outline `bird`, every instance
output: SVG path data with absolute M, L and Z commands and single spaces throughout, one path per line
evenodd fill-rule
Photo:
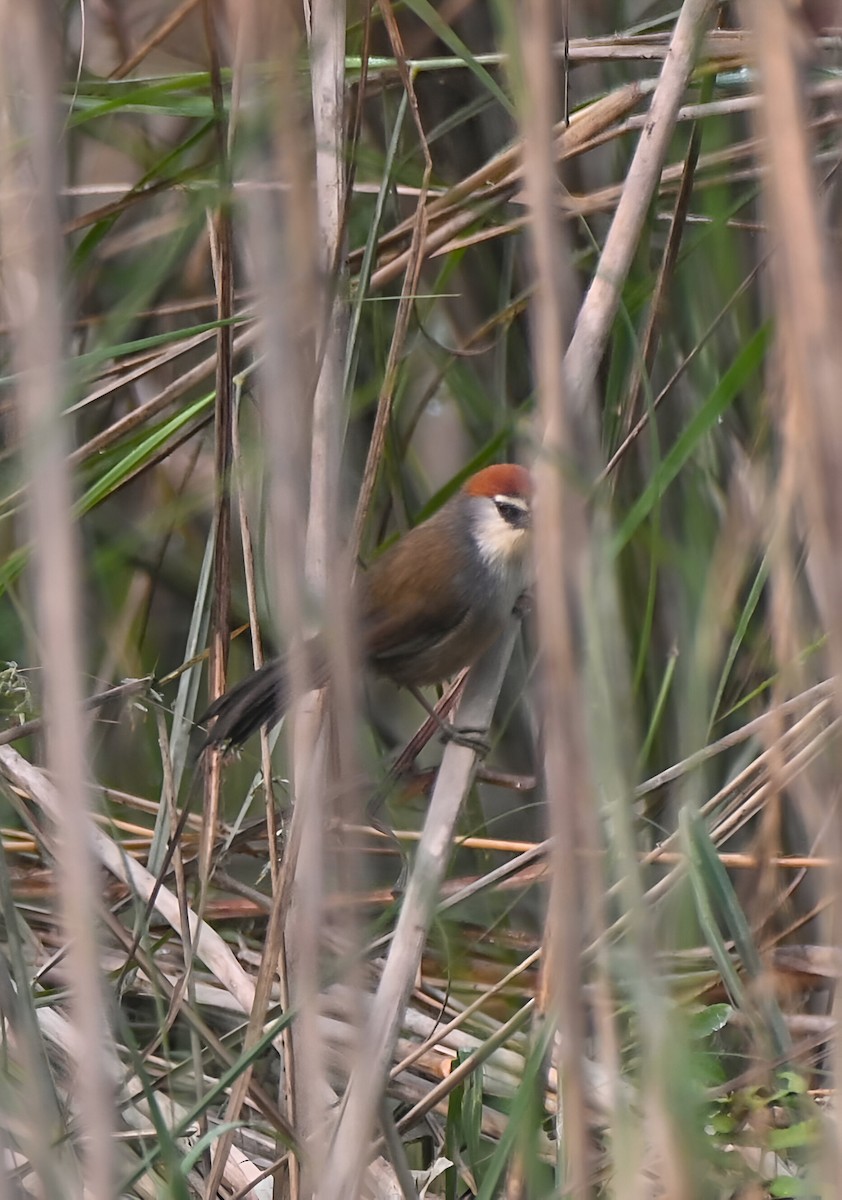
M 527 591 L 530 577 L 533 480 L 527 468 L 507 462 L 486 467 L 473 475 L 436 513 L 404 535 L 355 580 L 353 601 L 358 620 L 361 657 L 373 672 L 409 689 L 422 701 L 418 688 L 443 682 L 474 663 L 499 636 L 522 595 Z M 284 715 L 290 700 L 286 660 L 281 656 L 266 663 L 214 701 L 200 719 L 201 726 L 211 723 L 202 747 L 240 748 L 260 727 L 274 725 Z M 327 686 L 329 674 L 326 651 L 320 634 L 305 641 L 302 656 L 309 686 L 314 690 Z

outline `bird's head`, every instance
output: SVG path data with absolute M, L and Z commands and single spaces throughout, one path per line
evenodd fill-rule
M 497 570 L 505 570 L 515 566 L 520 567 L 528 554 L 532 519 L 533 482 L 530 473 L 523 467 L 513 464 L 502 464 L 485 468 L 467 480 L 462 489 L 471 507 L 473 530 L 479 552 L 488 565 Z

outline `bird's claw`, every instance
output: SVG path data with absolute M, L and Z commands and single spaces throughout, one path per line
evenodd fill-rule
M 490 753 L 491 747 L 486 737 L 487 731 L 482 730 L 461 729 L 447 722 L 442 728 L 442 741 L 451 742 L 469 749 L 484 759 Z

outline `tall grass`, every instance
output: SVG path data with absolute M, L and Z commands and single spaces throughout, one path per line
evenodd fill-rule
M 4 451 L 0 479 L 1 696 L 0 1195 L 78 1196 L 595 1198 L 837 1196 L 842 1188 L 835 1110 L 840 851 L 838 776 L 842 509 L 836 181 L 840 37 L 820 5 L 655 3 L 321 5 L 109 3 L 62 8 L 4 3 L 0 57 L 0 258 Z M 362 678 L 347 596 L 355 573 L 489 461 L 530 463 L 537 481 L 534 609 L 442 700 L 466 727 L 489 727 L 490 754 L 440 742 L 413 698 Z M 276 651 L 288 651 L 295 711 L 233 758 L 197 753 L 196 721 L 209 698 Z M 332 687 L 308 697 L 302 635 L 327 629 Z M 395 889 L 401 867 L 387 819 L 411 864 L 405 886 Z

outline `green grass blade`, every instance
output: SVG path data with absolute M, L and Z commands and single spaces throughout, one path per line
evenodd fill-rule
M 748 340 L 717 386 L 653 472 L 649 483 L 620 524 L 612 540 L 612 549 L 615 556 L 625 547 L 662 498 L 667 489 L 696 450 L 700 442 L 735 400 L 743 388 L 758 371 L 763 361 L 771 336 L 771 326 L 767 323 L 755 332 Z

